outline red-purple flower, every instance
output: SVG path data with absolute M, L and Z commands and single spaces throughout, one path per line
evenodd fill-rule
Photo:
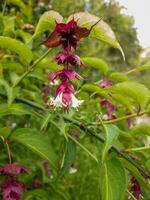
M 50 104 L 55 106 L 56 107 L 65 107 L 66 110 L 69 111 L 70 107 L 77 108 L 81 103 L 82 105 L 83 100 L 78 100 L 74 95 L 74 87 L 70 84 L 67 82 L 62 82 L 57 88 L 55 97 L 50 99 Z
M 10 164 L 8 164 L 4 166 L 0 167 L 0 175 L 12 176 L 16 176 L 22 173 L 29 173 L 29 170 L 25 167 L 16 162 Z
M 62 45 L 64 49 L 68 50 L 69 52 L 72 48 L 76 49 L 77 45 L 77 41 L 81 40 L 80 39 L 88 36 L 90 32 L 90 30 L 81 27 L 77 25 L 77 22 L 73 19 L 66 23 L 57 23 L 55 29 L 43 43 L 44 44 L 50 48 L 57 47 L 60 45 Z
M 59 77 L 61 81 L 66 82 L 68 80 L 76 79 L 80 80 L 83 79 L 80 75 L 73 70 L 69 70 L 64 68 L 60 71 L 56 72 L 51 76 L 49 78 L 50 81 L 54 82 L 55 79 Z
M 131 190 L 133 194 L 136 198 L 138 200 L 140 199 L 140 196 L 142 192 L 142 189 L 139 184 L 137 180 L 133 177 L 131 179 Z
M 108 120 L 116 119 L 116 115 L 113 114 L 113 113 L 117 108 L 117 106 L 111 103 L 113 102 L 109 101 L 111 100 L 105 99 L 101 101 L 101 107 L 105 107 L 106 105 L 107 108 L 106 113 L 107 117 L 106 115 L 107 119 Z
M 64 64 L 68 66 L 75 66 L 77 67 L 81 65 L 81 61 L 79 56 L 75 54 L 71 54 L 66 51 L 65 51 L 61 53 L 60 53 L 56 56 L 55 61 L 59 64 Z
M 110 80 L 104 79 L 102 80 L 101 80 L 99 84 L 101 88 L 108 88 L 112 86 L 113 84 L 114 83 Z
M 7 180 L 3 183 L 1 187 L 3 191 L 3 199 L 1 200 L 20 200 L 23 194 L 25 187 L 23 183 L 17 180 L 13 179 L 9 179 Z

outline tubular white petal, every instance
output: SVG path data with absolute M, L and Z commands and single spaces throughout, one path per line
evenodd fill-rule
M 82 100 L 78 100 L 72 93 L 72 107 L 75 108 L 79 107 L 84 101 Z
M 58 94 L 56 98 L 52 98 L 54 97 L 50 98 L 50 104 L 55 106 L 56 107 L 63 107 L 67 106 L 63 103 L 62 98 L 62 93 Z

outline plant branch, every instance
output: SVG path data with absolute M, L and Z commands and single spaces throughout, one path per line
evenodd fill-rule
M 3 17 L 4 16 L 6 8 L 6 4 L 7 4 L 6 0 L 4 0 L 4 2 L 2 12 Z
M 133 118 L 147 114 L 149 114 L 150 112 L 150 110 L 146 111 L 138 112 L 123 116 L 119 118 L 113 119 L 114 120 L 103 121 L 104 124 L 111 124 L 125 120 L 132 118 Z M 94 122 L 92 123 L 88 123 L 88 125 L 101 125 L 101 122 Z
M 145 178 L 149 177 L 149 176 L 146 170 L 137 163 L 126 153 L 120 151 L 117 147 L 113 146 L 112 145 L 111 150 L 115 152 L 123 158 L 128 161 L 138 169 Z M 64 115 L 64 119 L 65 119 L 70 122 L 77 126 L 86 133 L 91 136 L 95 138 L 101 142 L 104 143 L 105 141 L 105 139 L 100 135 L 94 133 L 93 130 L 89 129 L 91 128 L 86 128 L 83 124 L 75 120 L 73 120 L 65 116 Z
M 124 152 L 133 152 L 146 150 L 150 150 L 150 146 L 144 146 L 146 147 L 141 147 L 133 148 L 125 149 Z
M 75 125 L 85 132 L 86 133 L 91 136 L 103 143 L 105 142 L 105 140 L 101 135 L 97 134 L 95 134 L 91 128 L 87 127 L 86 123 L 85 125 L 77 120 L 71 119 L 65 115 L 63 115 L 64 120 L 65 120 Z M 142 167 L 128 155 L 129 154 L 125 152 L 121 152 L 117 147 L 113 146 L 112 145 L 111 150 L 115 152 L 123 158 L 128 161 L 138 169 L 145 178 L 149 177 L 147 171 L 147 170 Z M 25 104 L 35 108 L 47 112 L 45 111 L 49 111 L 49 110 L 45 108 L 45 107 L 31 101 L 27 100 L 17 97 L 14 99 L 18 102 L 21 102 Z M 138 113 L 138 114 L 136 113 L 119 118 L 115 120 L 108 121 L 110 124 L 110 122 L 113 123 L 126 119 L 130 118 L 131 117 L 135 117 L 140 115 L 144 115 L 145 114 L 150 113 L 150 111 L 146 111 L 144 112 Z M 5 94 L 1 93 L 0 92 L 0 96 L 7 98 L 7 96 Z M 101 125 L 99 124 L 101 123 L 97 124 L 95 125 Z
M 8 155 L 9 162 L 11 165 L 12 160 L 11 156 L 11 152 L 7 141 L 2 135 L 1 138 L 3 142 L 4 146 L 6 146 L 7 153 Z
M 137 68 L 134 68 L 124 73 L 127 75 L 132 74 L 132 73 L 137 72 Z
M 34 65 L 29 66 L 28 70 L 24 72 L 24 74 L 14 83 L 12 87 L 14 88 L 15 87 L 25 78 L 28 74 L 34 70 L 38 63 L 42 61 L 49 53 L 52 49 L 51 48 L 49 49 L 39 58 L 32 64 Z

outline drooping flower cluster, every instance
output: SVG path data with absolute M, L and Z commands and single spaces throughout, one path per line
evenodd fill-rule
M 61 52 L 56 56 L 54 60 L 59 64 L 61 64 L 65 67 L 63 69 L 55 73 L 49 77 L 49 81 L 54 82 L 58 77 L 61 82 L 58 86 L 55 93 L 54 97 L 50 98 L 50 105 L 52 105 L 56 107 L 64 107 L 68 112 L 71 107 L 76 108 L 80 105 L 82 104 L 83 100 L 78 100 L 75 96 L 75 90 L 72 84 L 71 85 L 71 80 L 76 79 L 81 81 L 82 77 L 72 69 L 69 68 L 72 67 L 78 67 L 82 65 L 80 58 L 80 57 L 71 51 L 76 50 L 78 41 L 82 38 L 89 36 L 90 30 L 81 27 L 77 25 L 77 22 L 73 19 L 66 23 L 57 23 L 55 29 L 43 43 L 45 45 L 50 48 L 59 47 L 57 46 L 62 46 L 63 50 L 63 52 Z
M 105 107 L 107 108 L 106 111 L 106 119 L 109 120 L 116 119 L 116 114 L 115 116 L 114 112 L 117 108 L 117 106 L 113 104 L 110 100 L 105 98 L 106 97 L 101 96 L 100 99 L 101 97 L 101 108 Z M 99 84 L 101 88 L 108 88 L 112 86 L 113 84 L 113 82 L 109 80 L 105 79 L 103 80 L 99 83 Z
M 1 200 L 20 200 L 23 194 L 25 189 L 25 184 L 20 181 L 19 181 L 17 177 L 22 173 L 29 173 L 29 170 L 23 166 L 16 162 L 9 164 L 0 167 L 0 175 L 6 177 L 6 180 L 0 186 L 3 192 L 2 193 L 3 199 Z

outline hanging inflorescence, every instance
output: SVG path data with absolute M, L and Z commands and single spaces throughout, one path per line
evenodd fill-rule
M 60 46 L 64 47 L 63 48 L 63 52 L 59 53 L 54 59 L 58 64 L 62 64 L 64 68 L 62 70 L 58 71 L 49 77 L 49 81 L 54 82 L 58 77 L 61 82 L 60 83 L 57 87 L 54 97 L 50 98 L 49 103 L 49 104 L 54 106 L 57 107 L 64 107 L 67 112 L 71 107 L 76 108 L 82 104 L 83 100 L 78 100 L 75 96 L 75 90 L 71 82 L 70 81 L 74 79 L 81 80 L 82 78 L 79 74 L 75 72 L 75 70 L 71 68 L 74 67 L 80 67 L 82 64 L 79 56 L 73 53 L 73 51 L 77 49 L 78 42 L 80 39 L 88 36 L 90 32 L 90 30 L 81 27 L 77 25 L 77 23 L 73 18 L 72 20 L 65 24 L 66 23 L 57 23 L 55 29 L 45 41 L 43 42 L 47 47 L 52 48 Z

